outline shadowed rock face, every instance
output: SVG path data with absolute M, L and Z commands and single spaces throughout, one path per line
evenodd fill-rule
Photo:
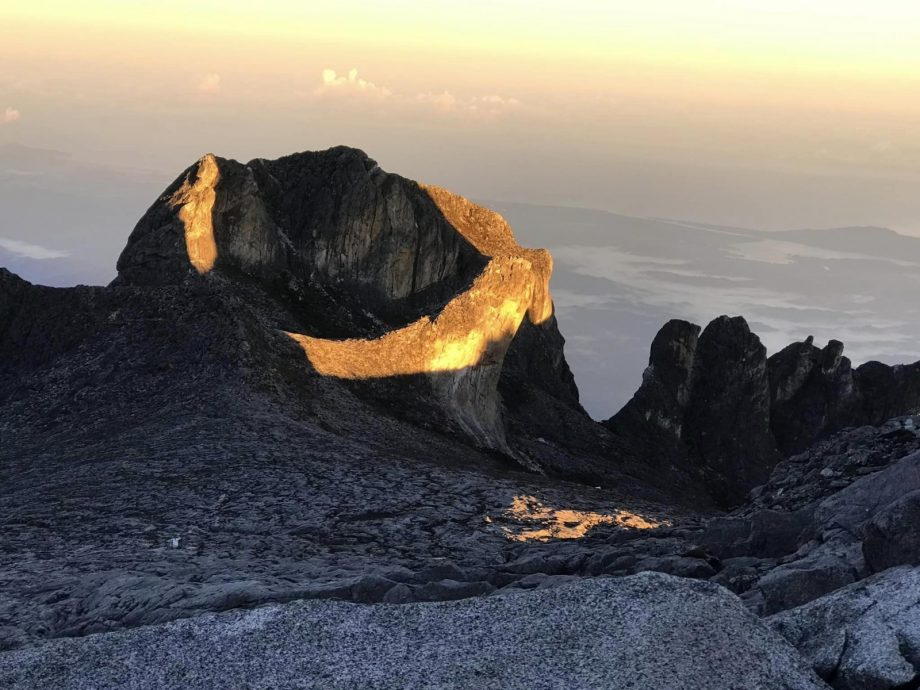
M 245 164 L 208 155 L 183 173 L 139 222 L 119 260 L 117 285 L 178 284 L 200 276 L 241 274 L 286 301 L 301 318 L 302 330 L 286 329 L 318 374 L 351 381 L 374 381 L 423 376 L 432 398 L 458 429 L 481 445 L 514 454 L 506 440 L 498 387 L 505 355 L 523 323 L 549 333 L 541 340 L 528 339 L 534 347 L 559 347 L 556 353 L 518 352 L 516 359 L 538 369 L 537 380 L 550 378 L 549 389 L 564 391 L 564 400 L 582 414 L 553 317 L 548 285 L 553 263 L 547 251 L 521 248 L 501 216 L 437 187 L 425 186 L 385 172 L 360 151 L 340 147 L 324 152 L 298 154 L 274 161 L 258 160 Z M 317 315 L 303 305 L 324 301 L 326 316 Z
M 823 349 L 815 346 L 811 339 L 790 345 L 767 359 L 764 347 L 742 318 L 722 316 L 710 323 L 698 338 L 699 326 L 682 321 L 669 321 L 655 337 L 641 387 L 622 411 L 603 423 L 620 437 L 642 445 L 661 467 L 686 466 L 696 470 L 721 502 L 736 505 L 752 487 L 762 483 L 780 458 L 799 452 L 831 433 L 847 426 L 877 425 L 892 417 L 920 411 L 920 364 L 892 367 L 873 361 L 854 370 L 843 352 L 843 343 L 832 339 Z
M 771 427 L 779 447 L 786 455 L 801 452 L 829 433 L 847 426 L 879 425 L 891 418 L 920 411 L 920 363 L 891 366 L 878 362 L 869 362 L 853 369 L 849 359 L 843 355 L 844 344 L 833 339 L 822 349 L 814 346 L 810 338 L 803 342 L 793 344 L 771 357 L 768 363 L 771 385 Z
M 843 356 L 843 343 L 833 339 L 822 349 L 814 346 L 810 338 L 803 342 L 791 344 L 771 357 L 769 362 L 772 406 L 772 426 L 779 446 L 788 453 L 803 451 L 830 428 L 834 429 L 854 423 L 861 423 L 856 379 L 849 360 Z
M 697 458 L 700 466 L 706 473 L 715 496 L 725 501 L 740 500 L 748 488 L 763 482 L 779 458 L 770 431 L 770 402 L 768 384 L 766 349 L 741 317 L 728 318 L 723 316 L 710 323 L 699 337 L 687 399 L 685 441 L 692 457 Z
M 306 286 L 334 292 L 339 300 L 348 297 L 371 315 L 351 330 L 402 325 L 468 286 L 488 261 L 444 216 L 430 195 L 417 183 L 383 171 L 361 151 L 341 147 L 321 152 L 296 154 L 273 161 L 257 159 L 247 164 L 208 155 L 183 173 L 137 223 L 118 262 L 118 284 L 173 284 L 214 269 L 242 273 L 298 295 Z
M 769 395 L 765 349 L 741 317 L 730 318 L 723 316 L 711 323 L 701 334 L 698 326 L 679 320 L 671 320 L 660 330 L 652 344 L 650 359 L 641 387 L 623 410 L 605 423 L 616 434 L 637 439 L 662 466 L 688 466 L 701 476 L 716 498 L 723 503 L 737 502 L 751 486 L 764 481 L 779 458 L 769 430 Z
M 632 399 L 615 418 L 618 426 L 627 424 L 632 428 L 640 428 L 647 423 L 663 441 L 678 443 L 683 438 L 684 415 L 690 400 L 691 382 L 700 328 L 694 324 L 678 320 L 671 320 L 662 327 L 652 343 L 649 365 L 643 373 L 642 384 Z

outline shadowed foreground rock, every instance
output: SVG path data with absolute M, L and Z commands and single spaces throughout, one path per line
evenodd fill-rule
M 438 604 L 366 605 L 326 602 L 302 602 L 194 619 L 130 631 L 61 641 L 0 655 L 0 686 L 23 688 L 147 688 L 260 687 L 283 688 L 655 688 L 659 690 L 686 690 L 722 688 L 810 690 L 824 687 L 786 642 L 746 611 L 734 596 L 714 585 L 648 573 L 623 579 L 597 579 L 551 589 Z

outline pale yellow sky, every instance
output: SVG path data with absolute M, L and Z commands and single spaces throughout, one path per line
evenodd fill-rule
M 593 206 L 622 212 L 755 226 L 879 224 L 920 231 L 920 205 L 913 191 L 920 179 L 920 3 L 912 1 L 749 0 L 537 1 L 244 2 L 237 0 L 206 2 L 29 2 L 0 0 L 0 141 L 56 148 L 90 160 L 176 172 L 206 150 L 243 159 L 346 143 L 363 147 L 387 168 L 452 187 L 470 196 Z

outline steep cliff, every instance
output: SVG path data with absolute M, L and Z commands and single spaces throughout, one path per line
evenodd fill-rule
M 412 400 L 400 406 L 402 414 L 438 420 L 481 445 L 529 460 L 508 445 L 505 415 L 524 407 L 516 394 L 532 378 L 542 401 L 546 395 L 589 424 L 577 401 L 577 390 L 565 361 L 548 288 L 553 262 L 547 251 L 521 248 L 503 217 L 442 189 L 386 173 L 362 152 L 345 147 L 322 152 L 297 154 L 274 161 L 258 159 L 245 164 L 208 155 L 183 173 L 140 220 L 119 260 L 116 285 L 161 285 L 239 277 L 261 288 L 293 315 L 294 320 L 276 325 L 303 349 L 307 365 L 319 375 L 352 382 L 354 390 L 382 401 L 399 397 L 399 385 L 414 385 Z M 512 348 L 512 369 L 505 375 L 505 355 Z M 498 387 L 504 376 L 502 389 L 510 404 L 504 405 Z M 427 394 L 419 410 L 418 386 Z
M 686 469 L 697 475 L 719 502 L 729 504 L 735 502 L 752 486 L 763 481 L 779 459 L 769 428 L 769 391 L 765 349 L 741 317 L 730 318 L 723 316 L 709 324 L 701 333 L 698 325 L 674 319 L 662 327 L 651 345 L 650 359 L 640 387 L 628 404 L 616 415 L 603 423 L 616 434 L 643 448 L 650 462 L 664 469 Z

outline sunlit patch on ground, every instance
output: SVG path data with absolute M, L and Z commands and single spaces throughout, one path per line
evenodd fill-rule
M 611 525 L 631 529 L 652 529 L 671 524 L 666 520 L 660 520 L 623 510 L 607 513 L 548 507 L 533 496 L 521 495 L 513 498 L 511 505 L 502 516 L 504 520 L 516 523 L 516 525 L 501 527 L 508 539 L 515 541 L 546 541 L 552 539 L 581 539 L 591 529 L 600 525 Z

